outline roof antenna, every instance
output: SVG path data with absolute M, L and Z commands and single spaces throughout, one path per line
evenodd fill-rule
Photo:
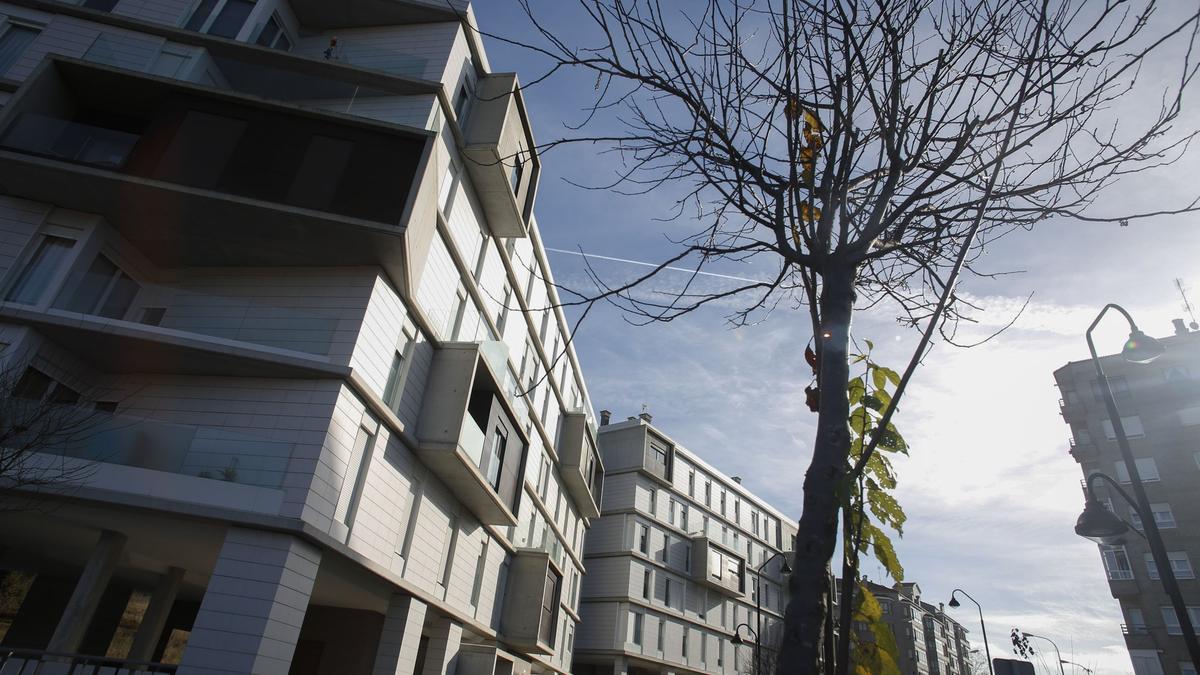
M 1200 329 L 1200 323 L 1197 322 L 1194 310 L 1188 299 L 1187 290 L 1181 278 L 1175 278 L 1174 283 L 1180 294 L 1183 301 L 1183 306 L 1191 318 L 1190 327 L 1193 330 Z

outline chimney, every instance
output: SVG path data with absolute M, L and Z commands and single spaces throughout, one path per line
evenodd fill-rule
M 732 479 L 736 484 L 741 485 L 742 483 L 742 478 L 739 476 L 733 476 Z
M 600 422 L 601 426 L 607 426 L 610 422 L 612 413 L 608 410 L 600 410 Z
M 1186 335 L 1189 331 L 1185 324 L 1184 320 L 1180 318 L 1172 319 L 1175 335 Z
M 648 412 L 641 412 L 637 417 L 648 424 L 652 423 L 652 415 Z

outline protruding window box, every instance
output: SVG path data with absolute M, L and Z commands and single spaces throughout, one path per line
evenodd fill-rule
M 654 433 L 647 428 L 645 444 L 643 454 L 643 470 L 652 477 L 668 486 L 672 484 L 673 472 L 674 446 L 670 442 Z
M 435 352 L 417 430 L 419 457 L 484 524 L 515 525 L 528 440 L 515 422 L 516 418 L 507 398 L 506 347 L 500 342 L 463 342 L 445 344 Z
M 460 647 L 457 658 L 456 675 L 529 675 L 531 671 L 530 662 L 492 645 L 463 643 Z
M 487 75 L 479 80 L 473 101 L 466 116 L 464 130 L 466 163 L 476 192 L 479 196 L 493 234 L 500 237 L 527 237 L 540 170 L 540 165 L 516 75 L 512 73 Z
M 587 415 L 582 412 L 570 412 L 563 416 L 561 425 L 558 451 L 562 469 L 562 477 L 582 516 L 592 518 L 599 517 L 604 475 L 604 470 L 597 448 L 594 434 L 587 422 Z
M 507 589 L 501 622 L 501 631 L 504 641 L 518 648 L 532 653 L 553 654 L 558 623 L 562 588 L 562 574 L 547 552 L 534 549 L 520 549 L 513 554 L 508 572 Z
M 0 113 L 0 188 L 4 193 L 102 215 L 147 257 L 163 267 L 218 265 L 382 265 L 403 277 L 404 225 L 415 207 L 418 179 L 427 163 L 432 137 L 425 132 L 281 104 L 196 85 L 55 56 L 44 61 Z
M 699 535 L 692 538 L 691 573 L 694 580 L 731 596 L 739 597 L 745 594 L 745 561 L 732 550 L 718 544 L 704 535 Z

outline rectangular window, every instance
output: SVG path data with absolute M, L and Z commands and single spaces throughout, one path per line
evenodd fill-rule
M 643 598 L 648 601 L 651 599 L 652 587 L 652 573 L 649 569 L 645 569 L 643 575 Z
M 448 589 L 450 579 L 452 574 L 458 536 L 458 520 L 456 515 L 451 515 L 447 527 L 447 535 L 443 543 L 443 547 L 440 560 L 442 567 L 439 579 L 439 583 L 443 589 Z
M 676 525 L 677 521 L 677 510 L 679 505 L 677 501 L 671 498 L 669 502 L 668 520 L 669 524 Z
M 664 591 L 664 604 L 668 607 L 672 607 L 672 602 L 671 593 L 672 583 L 669 578 L 665 580 Z
M 64 264 L 74 243 L 71 239 L 52 236 L 46 236 L 42 240 L 33 255 L 26 264 L 5 296 L 5 300 L 25 304 L 37 304 Z
M 1183 579 L 1187 580 L 1194 579 L 1195 575 L 1189 559 L 1185 551 L 1176 551 L 1167 553 L 1172 571 L 1177 579 Z M 1144 553 L 1144 559 L 1148 576 L 1155 581 L 1160 578 L 1152 553 Z
M 1128 438 L 1139 438 L 1145 435 L 1140 416 L 1134 415 L 1132 416 L 1121 416 L 1121 423 Z M 1106 437 L 1110 440 L 1115 440 L 1116 436 L 1111 420 L 1103 419 L 1102 426 Z
M 439 187 L 439 207 L 443 215 L 448 219 L 458 185 L 459 181 L 459 169 L 453 162 L 449 162 L 442 184 Z
M 409 484 L 407 499 L 400 522 L 403 529 L 403 536 L 397 552 L 403 561 L 407 561 L 415 535 L 417 520 L 419 516 L 419 508 L 422 492 L 420 483 L 414 481 Z
M 644 554 L 648 555 L 648 534 L 649 536 L 648 528 L 644 525 L 639 524 L 635 527 L 637 528 L 637 543 L 638 551 Z
M 1161 529 L 1168 529 L 1176 527 L 1176 522 L 1169 503 L 1153 503 L 1150 505 L 1157 526 Z
M 659 557 L 659 561 L 666 562 L 668 558 L 668 552 L 670 548 L 672 543 L 672 537 L 667 533 L 664 537 L 664 542 L 663 546 L 660 551 Z
M 397 350 L 394 352 L 386 383 L 383 392 L 383 401 L 389 408 L 395 411 L 399 402 L 402 382 L 401 382 L 405 359 L 404 355 L 401 351 Z
M 28 367 L 13 388 L 13 397 L 36 401 L 42 401 L 55 382 L 50 376 L 33 367 Z
M 464 123 L 468 105 L 471 98 L 471 90 L 468 81 L 464 80 L 458 91 L 455 98 L 454 105 L 455 118 L 461 127 Z
M 689 470 L 688 479 L 688 493 L 691 497 L 695 498 L 695 474 L 694 470 Z
M 472 589 L 471 594 L 470 605 L 473 610 L 477 608 L 481 592 L 483 577 L 486 567 L 489 542 L 488 538 L 485 534 L 481 539 L 480 551 L 477 559 Z
M 521 181 L 524 170 L 524 163 L 519 154 L 513 156 L 513 166 L 510 175 L 510 182 L 514 194 L 519 194 Z
M 1108 576 L 1109 580 L 1130 580 L 1134 578 L 1133 571 L 1124 547 L 1122 546 L 1100 546 L 1103 560 Z
M 1153 482 L 1161 480 L 1159 474 L 1155 460 L 1152 458 L 1143 458 L 1134 460 L 1140 479 L 1144 482 Z M 1120 482 L 1127 483 L 1132 482 L 1126 465 L 1124 461 L 1115 462 L 1116 477 Z
M 539 640 L 549 645 L 554 645 L 557 638 L 557 610 L 559 602 L 561 583 L 561 577 L 553 570 L 548 567 L 541 606 L 541 619 L 539 629 Z
M 722 489 L 719 496 L 719 507 L 721 515 L 724 516 L 726 515 L 726 490 Z
M 27 48 L 41 31 L 33 27 L 9 22 L 6 29 L 0 36 L 0 75 L 6 73 L 18 60 Z
M 1169 635 L 1182 635 L 1182 629 L 1180 623 L 1173 607 L 1161 607 L 1160 610 Z M 1193 625 L 1193 629 L 1200 634 L 1200 607 L 1189 606 L 1187 609 L 1189 617 Z
M 704 487 L 704 502 L 706 507 L 711 507 L 712 487 L 711 481 L 706 480 Z
M 220 37 L 234 39 L 239 35 L 254 6 L 254 0 L 201 0 L 185 27 L 189 30 L 203 32 Z
M 489 447 L 489 451 L 487 467 L 487 480 L 494 490 L 499 491 L 500 487 L 501 469 L 503 465 L 507 441 L 506 435 L 503 426 L 497 426 L 493 434 L 492 442 Z
M 109 318 L 122 319 L 131 307 L 134 298 L 140 290 L 140 286 L 105 255 L 99 254 L 94 260 L 73 291 L 64 293 L 55 301 L 55 307 L 80 313 L 95 314 Z
M 343 484 L 335 510 L 335 519 L 348 526 L 352 526 L 369 470 L 376 436 L 374 431 L 378 423 L 366 422 L 371 428 L 364 425 L 359 427 L 343 477 Z
M 665 652 L 665 620 L 660 618 L 657 625 L 657 646 L 660 652 Z
M 256 39 L 256 44 L 263 46 L 284 51 L 290 51 L 292 44 L 277 15 L 272 14 L 267 20 Z

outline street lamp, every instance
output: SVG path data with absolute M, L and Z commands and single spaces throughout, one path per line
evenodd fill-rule
M 745 642 L 740 635 L 740 628 L 745 627 L 750 635 L 754 638 L 754 641 L 757 645 L 758 639 L 758 635 L 748 623 L 742 622 L 735 627 L 734 636 L 731 641 L 735 646 L 741 646 L 745 644 Z
M 1060 659 L 1060 664 L 1071 665 L 1075 667 L 1082 668 L 1089 675 L 1094 675 L 1094 671 L 1087 667 L 1077 663 L 1065 660 Z
M 1111 308 L 1123 315 L 1130 327 L 1130 335 L 1122 349 L 1121 358 L 1127 362 L 1141 364 L 1151 363 L 1166 351 L 1161 343 L 1139 330 L 1128 311 L 1118 305 L 1110 303 L 1103 308 L 1087 329 L 1085 336 L 1117 444 L 1127 470 L 1136 502 L 1121 490 L 1122 496 L 1133 503 L 1141 521 L 1164 590 L 1170 598 L 1193 664 L 1200 664 L 1200 646 L 1157 525 L 1123 426 L 1114 396 L 1093 341 L 1092 332 Z M 1125 531 L 1115 532 L 1117 527 L 1113 520 L 1099 513 L 1092 485 L 1093 477 L 1087 480 L 1088 502 L 1076 525 L 1076 533 L 1094 540 L 1119 538 Z M 1105 477 L 1115 485 L 1110 477 Z
M 1061 659 L 1061 654 L 1057 645 L 1054 641 L 1046 637 L 1026 632 L 1023 632 L 1023 636 L 1036 638 L 1044 640 L 1050 643 L 1054 648 L 1059 662 L 1060 670 L 1060 675 L 1065 675 L 1065 671 L 1062 664 L 1067 663 Z
M 952 608 L 960 607 L 961 603 L 957 599 L 956 595 L 961 593 L 977 606 L 980 618 L 982 635 L 989 673 L 994 675 L 994 671 L 989 646 L 987 640 L 986 626 L 984 620 L 981 606 L 974 598 L 964 591 L 960 589 L 954 589 L 948 605 Z
M 761 602 L 762 594 L 760 585 L 763 568 L 773 561 L 778 557 L 783 556 L 780 573 L 784 575 L 791 574 L 791 569 L 784 552 L 778 551 L 764 561 L 757 567 L 754 582 L 755 586 L 756 620 L 758 630 L 754 632 L 755 638 L 755 667 L 756 673 L 761 672 L 762 656 L 761 652 L 762 648 L 761 641 L 758 636 L 762 634 L 762 609 Z M 735 640 L 737 640 L 736 632 L 735 628 Z M 734 644 L 742 644 L 735 641 Z

